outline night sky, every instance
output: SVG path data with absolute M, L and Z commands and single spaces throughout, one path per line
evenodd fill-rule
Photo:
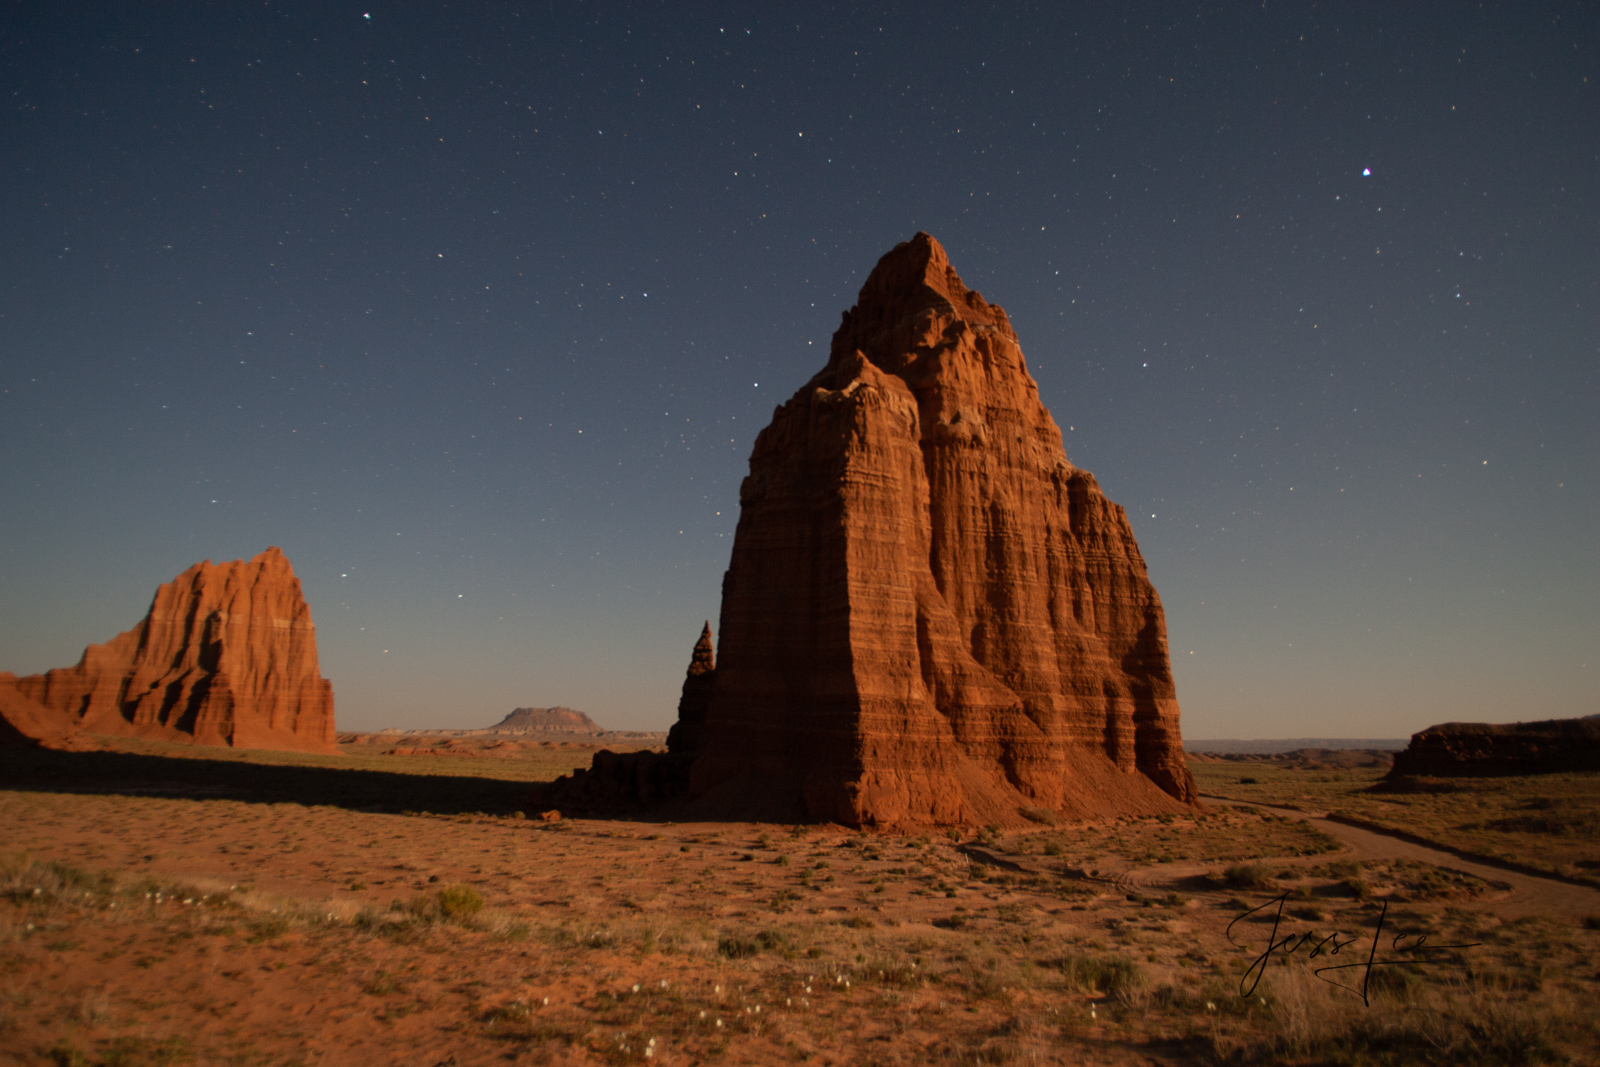
M 666 729 L 701 621 L 714 622 L 753 436 L 826 359 L 829 337 L 879 255 L 922 229 L 939 238 L 965 282 L 1007 310 L 1071 457 L 1125 507 L 1166 608 L 1184 732 L 1189 737 L 1400 737 L 1437 721 L 1534 719 L 1600 712 L 1600 10 L 1592 3 L 1150 6 L 1121 4 L 273 3 L 8 3 L 0 18 L 0 670 L 41 672 L 137 623 L 157 586 L 199 559 L 231 560 L 281 545 L 304 584 L 342 728 L 486 726 L 517 705 L 574 705 L 612 728 Z

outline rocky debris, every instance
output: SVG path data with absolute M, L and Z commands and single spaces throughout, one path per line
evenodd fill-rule
M 67 730 L 250 748 L 336 752 L 332 687 L 318 669 L 315 627 L 290 563 L 278 548 L 272 546 L 249 561 L 200 562 L 159 588 L 143 621 L 105 644 L 89 646 L 76 666 L 14 679 L 9 688 L 48 711 Z
M 1395 754 L 1393 766 L 1383 785 L 1404 790 L 1407 780 L 1419 776 L 1442 777 L 1520 775 L 1600 770 L 1600 714 L 1580 718 L 1504 724 L 1470 723 L 1446 723 L 1430 727 L 1411 736 L 1409 747 Z

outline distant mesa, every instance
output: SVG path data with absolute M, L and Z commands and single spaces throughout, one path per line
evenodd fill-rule
M 1403 786 L 1407 780 L 1423 777 L 1499 776 L 1600 770 L 1600 714 L 1579 718 L 1503 724 L 1453 722 L 1432 726 L 1413 735 L 1407 748 L 1397 753 L 1386 785 Z
M 390 728 L 373 733 L 342 732 L 336 736 L 342 752 L 376 750 L 388 755 L 491 755 L 509 758 L 541 748 L 609 745 L 630 748 L 662 745 L 667 735 L 662 731 L 622 731 L 605 729 L 584 712 L 566 706 L 516 708 L 492 727 L 460 729 L 412 729 Z
M 101 645 L 90 645 L 76 666 L 25 677 L 0 673 L 0 710 L 11 742 L 70 747 L 86 743 L 88 734 L 102 734 L 236 747 L 336 752 L 332 686 L 318 671 L 315 626 L 290 563 L 280 550 L 272 546 L 249 561 L 200 562 L 157 590 L 149 611 L 139 625 Z
M 721 642 L 713 665 L 708 626 L 695 650 L 667 753 L 608 757 L 549 790 L 550 806 L 567 806 L 563 792 L 677 789 L 701 817 L 831 821 L 853 826 L 1012 825 L 1056 819 L 1184 811 L 1197 794 L 1184 760 L 1162 608 L 1123 509 L 1105 498 L 1092 475 L 1071 465 L 1004 311 L 965 287 L 933 237 L 920 233 L 882 257 L 834 336 L 828 364 L 779 409 L 755 442 L 721 604 Z
M 545 708 L 527 707 L 515 709 L 497 724 L 488 728 L 492 732 L 504 733 L 525 732 L 548 732 L 582 734 L 601 734 L 607 732 L 583 712 L 563 706 Z

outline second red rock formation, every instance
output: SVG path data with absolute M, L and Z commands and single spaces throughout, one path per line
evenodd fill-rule
M 103 645 L 89 645 L 77 666 L 52 670 L 44 674 L 5 680 L 35 718 L 45 711 L 62 729 L 242 747 L 336 752 L 332 687 L 319 673 L 314 626 L 297 578 L 284 554 L 273 546 L 247 562 L 199 563 L 159 588 L 144 620 Z

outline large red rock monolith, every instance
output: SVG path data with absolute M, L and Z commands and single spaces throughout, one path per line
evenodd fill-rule
M 200 562 L 158 589 L 147 615 L 137 626 L 104 644 L 88 646 L 77 666 L 9 680 L 9 687 L 35 707 L 47 708 L 70 730 L 241 747 L 336 752 L 332 684 L 319 674 L 314 623 L 290 563 L 278 548 L 272 547 L 249 561 Z
M 749 818 L 806 818 L 855 825 L 997 824 L 1182 810 L 1196 795 L 1183 756 L 1163 612 L 1123 509 L 1105 498 L 1092 475 L 1071 465 L 1004 311 L 963 286 L 936 240 L 921 233 L 881 258 L 834 337 L 828 365 L 781 407 L 755 443 L 723 595 L 714 686 L 696 733 L 689 793 L 702 813 Z

